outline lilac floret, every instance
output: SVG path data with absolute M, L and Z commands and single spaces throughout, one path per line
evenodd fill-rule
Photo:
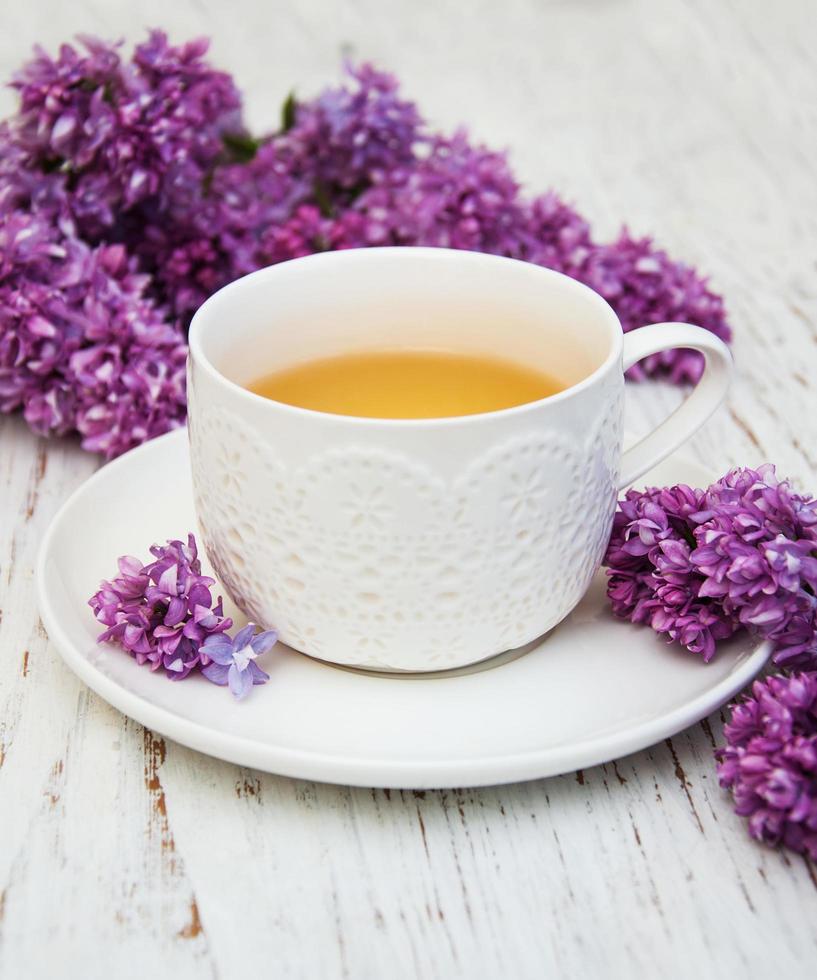
M 208 636 L 202 647 L 202 652 L 212 662 L 203 668 L 203 674 L 214 683 L 223 686 L 229 686 L 231 692 L 237 699 L 242 700 L 248 695 L 253 685 L 263 684 L 269 679 L 269 675 L 259 668 L 255 662 L 256 658 L 271 649 L 277 640 L 277 632 L 273 630 L 256 633 L 256 625 L 250 622 L 231 639 L 224 634 Z

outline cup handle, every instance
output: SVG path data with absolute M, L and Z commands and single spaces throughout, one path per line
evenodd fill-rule
M 703 375 L 689 397 L 664 421 L 622 455 L 622 475 L 619 482 L 619 489 L 623 489 L 673 452 L 700 428 L 724 400 L 730 383 L 733 362 L 729 349 L 715 334 L 702 328 L 684 323 L 669 322 L 649 325 L 630 332 L 624 335 L 623 367 L 625 371 L 644 357 L 672 348 L 686 348 L 696 350 L 704 355 L 705 363 Z

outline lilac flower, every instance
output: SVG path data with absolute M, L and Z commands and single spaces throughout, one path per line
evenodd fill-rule
M 118 46 L 84 37 L 84 52 L 65 43 L 54 60 L 39 48 L 34 59 L 15 76 L 12 84 L 20 94 L 20 109 L 11 127 L 12 140 L 25 154 L 27 171 L 55 173 L 54 181 L 64 188 L 63 202 L 69 207 L 81 234 L 94 240 L 116 227 L 128 210 L 151 201 L 160 208 L 205 179 L 210 168 L 224 152 L 224 136 L 243 132 L 240 116 L 240 97 L 229 75 L 210 68 L 203 59 L 209 42 L 197 39 L 179 47 L 170 46 L 163 31 L 152 31 L 146 41 L 136 47 L 129 63 L 122 60 Z
M 780 667 L 808 667 L 813 673 L 769 678 L 754 685 L 753 696 L 737 706 L 725 728 L 727 746 L 718 751 L 720 782 L 733 791 L 737 813 L 748 818 L 749 832 L 760 841 L 784 845 L 817 859 L 817 550 L 817 500 L 793 493 L 788 481 L 778 479 L 772 466 L 732 471 L 703 491 L 679 487 L 628 492 L 619 504 L 605 561 L 608 566 L 608 592 L 615 615 L 643 624 L 708 660 L 715 655 L 718 642 L 744 627 L 773 643 L 773 659 Z
M 326 90 L 311 102 L 293 104 L 293 123 L 279 139 L 282 154 L 290 163 L 291 168 L 309 177 L 319 194 L 326 195 L 332 203 L 352 198 L 381 175 L 414 165 L 414 149 L 421 138 L 422 121 L 416 107 L 399 96 L 397 80 L 392 75 L 379 71 L 369 64 L 346 67 L 351 84 Z
M 593 248 L 588 223 L 552 191 L 534 199 L 529 205 L 524 206 L 525 213 L 518 232 L 519 244 L 509 248 L 508 253 L 515 257 L 559 271 L 577 278 Z
M 690 541 L 689 534 L 684 535 L 690 514 L 700 511 L 704 495 L 702 491 L 682 485 L 663 489 L 654 488 L 643 491 L 629 490 L 619 504 L 614 519 L 613 531 L 608 549 L 610 568 L 647 569 L 643 560 L 646 555 L 654 564 L 660 556 L 658 545 L 668 539 Z
M 18 212 L 0 216 L 0 410 L 8 412 L 21 407 L 30 426 L 43 434 L 79 431 L 84 448 L 112 457 L 183 422 L 185 415 L 185 377 L 186 347 L 179 331 L 165 320 L 162 311 L 143 295 L 148 283 L 120 245 L 90 247 L 70 233 L 70 223 L 64 232 L 44 219 Z
M 183 199 L 178 195 L 165 212 L 151 217 L 138 231 L 131 231 L 132 246 L 144 268 L 151 273 L 158 295 L 186 325 L 196 309 L 211 293 L 232 280 L 273 262 L 295 257 L 286 249 L 269 248 L 270 238 L 296 216 L 298 207 L 312 195 L 312 185 L 306 177 L 292 173 L 276 142 L 268 142 L 255 149 L 250 145 L 253 158 L 244 162 L 228 162 L 215 168 L 206 184 L 191 185 L 191 192 Z M 318 244 L 308 251 L 320 250 Z
M 214 289 L 258 265 L 256 261 L 241 269 L 230 261 L 233 250 L 219 246 L 217 235 L 239 214 L 243 229 L 257 212 L 237 209 L 224 191 L 212 189 L 215 171 L 228 170 L 237 146 L 244 149 L 249 141 L 240 118 L 240 97 L 230 77 L 209 67 L 204 58 L 208 43 L 202 39 L 177 47 L 170 46 L 163 31 L 153 31 L 128 62 L 122 59 L 119 46 L 83 38 L 84 52 L 64 44 L 55 60 L 42 51 L 14 79 L 21 98 L 20 111 L 0 135 L 5 163 L 0 163 L 0 205 L 27 208 L 50 218 L 68 214 L 77 233 L 90 243 L 121 240 L 139 257 L 144 269 L 154 275 L 167 269 L 168 252 L 177 252 L 167 274 L 167 288 L 156 293 L 158 300 L 187 316 Z M 185 295 L 186 279 L 193 279 L 200 288 Z M 245 202 L 253 196 L 248 185 Z M 177 253 L 186 246 L 187 257 Z M 199 229 L 208 228 L 206 239 Z
M 608 592 L 615 616 L 646 624 L 708 660 L 715 654 L 717 641 L 744 627 L 773 642 L 775 663 L 789 667 L 817 668 L 817 500 L 794 494 L 787 481 L 779 481 L 771 465 L 754 469 L 733 470 L 704 491 L 681 487 L 628 492 L 619 504 L 605 561 L 609 571 Z
M 730 721 L 724 728 L 727 744 L 717 752 L 720 784 L 731 790 L 736 804 L 736 813 L 747 818 L 749 831 L 754 838 L 772 845 L 782 844 L 817 861 L 817 673 L 801 673 L 789 677 L 772 676 L 753 684 L 752 696 L 733 707 Z
M 279 225 L 272 225 L 264 233 L 260 248 L 271 264 L 330 249 L 334 233 L 334 222 L 330 219 L 322 216 L 318 208 L 313 205 L 304 204 L 299 207 L 288 220 Z
M 579 266 L 567 271 L 598 292 L 612 305 L 619 317 L 625 332 L 650 323 L 669 321 L 689 322 L 709 330 L 728 342 L 731 338 L 722 299 L 711 291 L 702 277 L 691 268 L 671 260 L 664 251 L 655 248 L 649 238 L 633 239 L 625 229 L 614 243 L 593 247 Z M 666 375 L 673 382 L 697 381 L 702 371 L 702 356 L 696 352 L 672 350 L 652 355 L 633 367 L 629 375 L 637 380 L 646 376 Z
M 414 245 L 468 249 L 515 256 L 521 247 L 525 217 L 518 186 L 509 169 L 504 155 L 471 145 L 462 130 L 450 139 L 435 137 L 429 141 L 427 154 L 409 166 L 398 167 L 378 175 L 371 188 L 360 195 L 352 208 L 364 217 L 360 245 Z
M 722 302 L 696 273 L 625 233 L 611 246 L 594 243 L 585 219 L 551 192 L 529 200 L 521 191 L 504 155 L 473 144 L 462 130 L 450 137 L 427 133 L 417 108 L 401 96 L 395 77 L 366 65 L 348 69 L 348 82 L 304 103 L 288 100 L 282 130 L 255 139 L 243 127 L 239 93 L 230 77 L 207 64 L 204 40 L 172 47 L 162 31 L 154 31 L 128 57 L 121 46 L 84 37 L 79 45 L 64 44 L 54 58 L 39 49 L 12 81 L 21 101 L 15 117 L 0 125 L 0 412 L 20 410 L 39 433 L 81 433 L 83 447 L 111 457 L 184 421 L 184 332 L 193 312 L 215 289 L 256 268 L 316 251 L 384 244 L 441 246 L 485 251 L 549 266 L 589 283 L 611 301 L 627 330 L 651 320 L 688 319 L 729 338 Z M 648 358 L 633 370 L 634 377 L 658 372 L 681 382 L 696 377 L 700 365 L 694 352 L 673 351 Z M 792 566 L 792 551 L 773 560 Z
M 248 695 L 253 685 L 264 684 L 270 677 L 255 664 L 256 658 L 269 650 L 277 640 L 277 634 L 274 630 L 257 633 L 255 624 L 249 623 L 231 639 L 225 635 L 211 635 L 203 642 L 202 651 L 212 662 L 203 668 L 203 674 L 214 683 L 223 686 L 229 686 L 231 692 L 239 701 Z
M 224 617 L 221 597 L 214 602 L 211 590 L 215 579 L 202 575 L 195 537 L 190 533 L 187 542 L 172 539 L 165 546 L 153 545 L 150 550 L 155 560 L 146 566 L 134 557 L 124 556 L 118 560 L 119 576 L 110 581 L 103 581 L 89 603 L 97 619 L 107 627 L 99 636 L 99 642 L 116 641 L 141 664 L 148 663 L 153 671 L 163 666 L 168 677 L 175 680 L 185 679 L 194 669 L 211 664 L 203 649 L 206 639 L 221 636 L 233 625 L 231 619 Z

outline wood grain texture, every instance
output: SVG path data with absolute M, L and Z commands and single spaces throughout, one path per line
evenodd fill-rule
M 17 418 L 0 422 L 0 977 L 379 977 L 618 976 L 628 977 L 813 976 L 817 944 L 817 872 L 805 860 L 754 845 L 715 780 L 711 756 L 723 723 L 719 715 L 638 755 L 570 776 L 492 789 L 418 793 L 354 790 L 300 782 L 243 770 L 166 742 L 113 711 L 64 669 L 38 622 L 32 585 L 35 549 L 58 504 L 98 465 L 71 443 L 38 441 Z M 238 76 L 254 125 L 270 125 L 290 87 L 306 94 L 336 79 L 344 53 L 394 68 L 434 121 L 449 127 L 466 120 L 481 139 L 509 147 L 518 172 L 534 188 L 556 187 L 607 234 L 625 217 L 637 233 L 655 233 L 672 253 L 702 266 L 727 297 L 736 332 L 737 380 L 727 408 L 702 432 L 695 451 L 716 469 L 770 459 L 805 487 L 817 488 L 815 390 L 817 362 L 817 72 L 817 25 L 811 0 L 621 0 L 428 2 L 232 0 L 44 2 L 21 4 L 0 0 L 0 72 L 7 77 L 37 40 L 50 47 L 77 31 L 137 37 L 144 24 L 164 24 L 177 38 L 211 33 L 215 58 Z M 651 384 L 629 392 L 632 425 L 643 428 L 675 404 L 677 391 Z M 12 108 L 12 95 L 2 93 L 0 113 Z

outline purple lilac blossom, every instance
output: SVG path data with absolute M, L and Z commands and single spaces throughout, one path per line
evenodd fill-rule
M 592 242 L 588 223 L 572 208 L 551 191 L 534 199 L 525 206 L 525 215 L 520 227 L 519 242 L 511 252 L 514 257 L 550 268 L 576 278 L 594 247 Z
M 200 186 L 198 194 L 176 202 L 164 212 L 151 216 L 130 237 L 133 249 L 145 269 L 151 273 L 156 294 L 185 325 L 200 304 L 218 288 L 239 277 L 269 264 L 308 253 L 269 250 L 268 238 L 297 216 L 297 210 L 312 196 L 312 187 L 306 179 L 291 172 L 274 142 L 267 142 L 254 151 L 252 159 L 245 162 L 230 162 L 216 167 L 206 184 Z M 307 251 L 316 251 L 330 246 L 321 242 Z
M 411 163 L 384 171 L 354 203 L 352 209 L 364 218 L 360 245 L 413 245 L 467 249 L 515 256 L 520 248 L 520 236 L 524 234 L 525 215 L 517 186 L 504 155 L 470 144 L 465 133 L 459 130 L 451 139 L 436 137 L 429 140 L 427 153 Z
M 172 47 L 162 31 L 152 31 L 127 59 L 120 45 L 83 37 L 81 46 L 63 45 L 54 58 L 39 49 L 12 81 L 21 102 L 16 116 L 0 125 L 0 226 L 4 247 L 0 277 L 0 411 L 23 409 L 28 422 L 41 433 L 80 432 L 84 448 L 112 457 L 184 420 L 184 330 L 197 306 L 218 287 L 259 267 L 316 251 L 384 244 L 445 246 L 486 251 L 549 266 L 586 282 L 608 299 L 628 331 L 649 321 L 688 320 L 729 339 L 723 304 L 698 274 L 626 232 L 612 245 L 594 243 L 585 219 L 551 192 L 531 200 L 521 192 L 504 155 L 471 143 L 462 130 L 451 137 L 428 133 L 415 106 L 400 96 L 395 78 L 366 65 L 349 69 L 349 83 L 304 102 L 288 101 L 282 130 L 253 139 L 243 127 L 239 94 L 231 78 L 205 62 L 205 40 Z M 701 369 L 698 354 L 676 350 L 646 359 L 630 372 L 637 377 L 660 374 L 677 381 L 695 380 Z M 807 625 L 803 615 L 789 622 L 789 646 L 796 646 Z
M 15 211 L 0 217 L 0 411 L 21 409 L 36 432 L 61 434 L 78 430 L 84 448 L 110 458 L 185 421 L 185 374 L 186 346 L 181 332 L 166 320 L 161 310 L 143 294 L 148 283 L 122 245 L 101 245 L 93 248 L 71 234 L 68 220 L 61 227 L 33 215 Z
M 263 684 L 269 679 L 269 675 L 260 669 L 255 662 L 256 658 L 269 650 L 277 642 L 277 632 L 273 630 L 256 633 L 256 625 L 250 622 L 232 638 L 224 634 L 211 635 L 203 643 L 201 653 L 212 661 L 201 670 L 207 679 L 221 686 L 229 686 L 231 693 L 239 700 L 244 699 L 249 693 L 253 686 Z
M 277 141 L 280 156 L 287 161 L 290 172 L 310 181 L 319 196 L 326 196 L 325 205 L 335 207 L 353 198 L 381 176 L 416 165 L 415 151 L 422 138 L 422 120 L 415 105 L 399 96 L 396 77 L 365 63 L 360 65 L 347 65 L 346 72 L 350 84 L 324 90 L 318 97 L 309 102 L 292 102 L 293 118 Z
M 223 636 L 232 625 L 232 620 L 224 616 L 221 597 L 214 601 L 211 590 L 216 580 L 202 574 L 195 538 L 191 533 L 187 541 L 171 540 L 164 546 L 155 545 L 150 548 L 154 561 L 144 566 L 136 557 L 124 556 L 118 560 L 119 576 L 103 583 L 88 602 L 96 617 L 106 628 L 98 637 L 99 642 L 116 642 L 140 664 L 149 664 L 151 670 L 164 669 L 168 677 L 174 680 L 185 679 L 195 669 L 208 666 L 212 662 L 202 648 L 207 639 Z
M 328 249 L 332 240 L 334 224 L 332 219 L 324 217 L 316 206 L 309 204 L 303 204 L 288 218 L 280 224 L 273 224 L 266 229 L 259 246 L 270 264 L 304 256 Z
M 736 813 L 747 818 L 749 832 L 756 839 L 772 845 L 782 844 L 817 861 L 817 673 L 805 672 L 788 676 L 771 676 L 753 684 L 752 695 L 733 707 L 730 720 L 724 727 L 726 746 L 717 751 L 719 780 L 722 786 L 731 790 L 736 806 Z
M 133 208 L 147 206 L 162 211 L 174 201 L 193 193 L 225 151 L 224 136 L 243 133 L 240 112 L 240 96 L 229 74 L 212 70 L 203 58 L 209 43 L 201 38 L 174 48 L 162 31 L 153 30 L 146 41 L 136 46 L 129 62 L 122 59 L 119 44 L 108 44 L 89 37 L 82 38 L 83 50 L 64 43 L 55 59 L 40 49 L 11 82 L 20 96 L 20 108 L 8 127 L 11 141 L 25 155 L 23 181 L 31 183 L 38 174 L 40 185 L 50 184 L 74 217 L 79 233 L 93 242 L 117 233 L 117 226 Z M 37 202 L 36 182 L 31 201 Z
M 727 323 L 722 299 L 708 288 L 706 281 L 693 268 L 671 260 L 665 252 L 654 247 L 649 238 L 633 239 L 625 228 L 615 242 L 590 248 L 582 261 L 574 268 L 564 270 L 588 285 L 605 298 L 616 311 L 625 332 L 650 323 L 687 322 L 703 327 L 727 342 L 731 340 L 731 331 Z M 677 383 L 698 381 L 703 369 L 703 356 L 694 351 L 673 349 L 649 356 L 631 368 L 628 375 L 637 380 L 649 376 L 664 376 Z
M 794 493 L 788 481 L 778 479 L 773 466 L 767 465 L 755 469 L 735 469 L 705 490 L 678 487 L 628 491 L 617 510 L 605 561 L 608 568 L 608 592 L 615 616 L 645 624 L 708 661 L 715 654 L 717 642 L 744 627 L 772 643 L 774 663 L 787 668 L 817 669 L 817 500 Z

